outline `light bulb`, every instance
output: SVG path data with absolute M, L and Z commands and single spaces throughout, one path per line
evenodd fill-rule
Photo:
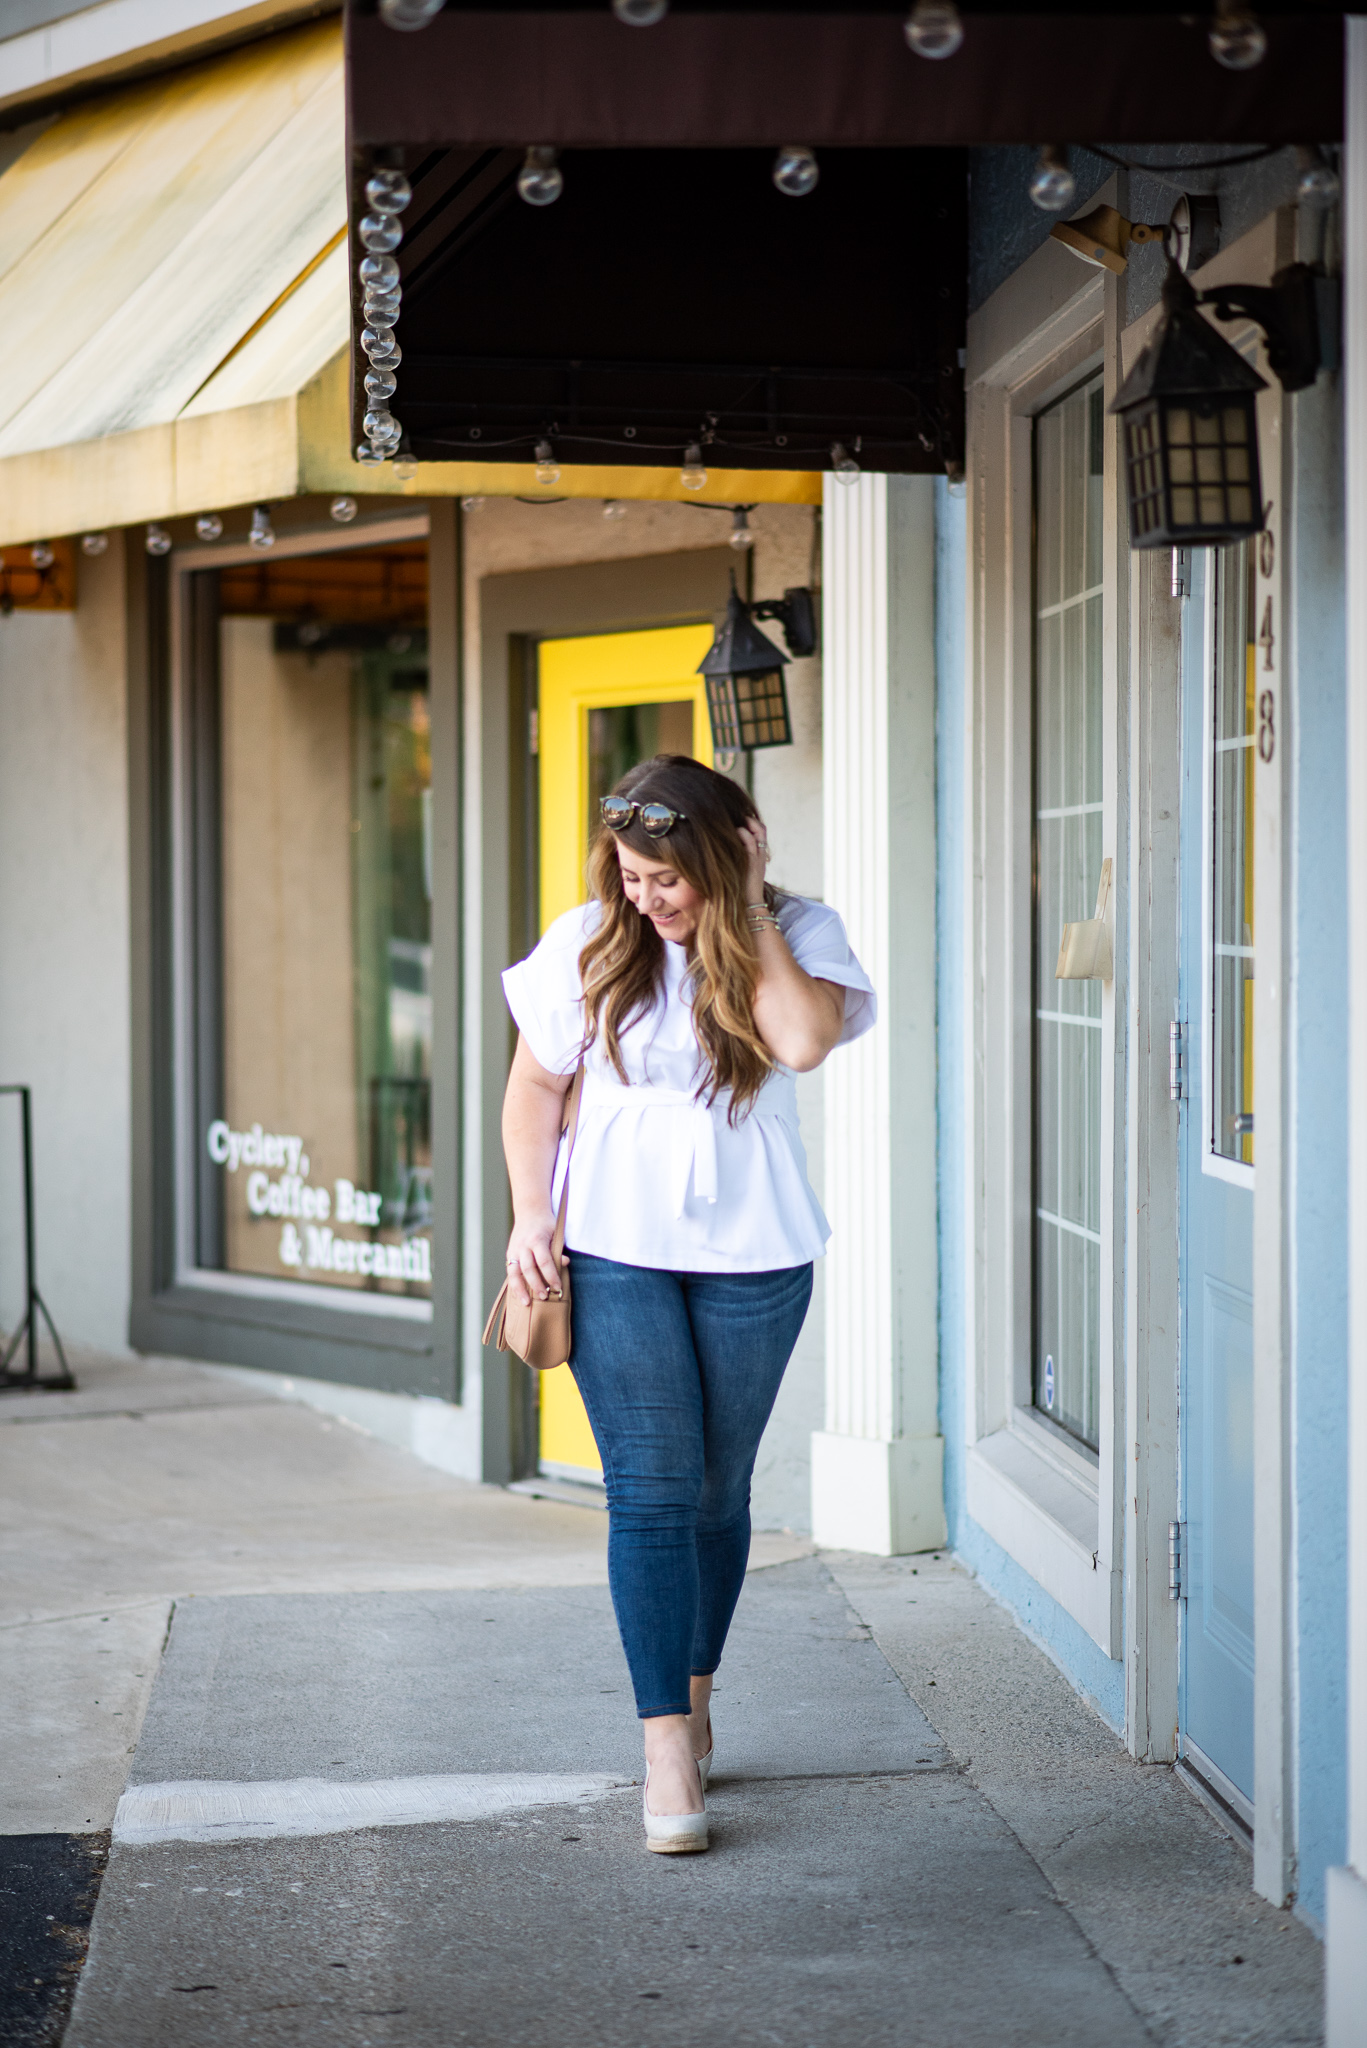
M 369 214 L 363 217 L 359 225 L 359 237 L 364 247 L 373 254 L 388 254 L 398 247 L 402 239 L 402 229 L 397 218 L 390 214 Z
M 1211 56 L 1224 68 L 1240 72 L 1256 67 L 1266 55 L 1268 37 L 1257 17 L 1236 4 L 1236 0 L 1221 0 L 1208 33 Z
M 537 442 L 535 449 L 535 480 L 540 485 L 552 485 L 559 480 L 561 472 L 556 462 L 553 448 L 549 440 L 543 439 Z
M 693 491 L 704 489 L 707 482 L 707 472 L 700 444 L 694 442 L 686 447 L 681 468 L 680 479 L 683 488 Z
M 399 285 L 400 275 L 398 263 L 392 255 L 367 255 L 358 263 L 358 275 L 363 286 L 369 291 L 377 289 L 382 292 L 390 293 Z
M 393 472 L 396 479 L 405 483 L 414 479 L 418 472 L 418 462 L 410 449 L 404 447 L 394 460 Z
M 483 495 L 472 494 L 464 497 L 460 500 L 462 509 L 468 513 L 478 510 L 484 503 Z
M 563 175 L 558 166 L 558 150 L 549 146 L 534 145 L 528 147 L 523 165 L 517 177 L 517 189 L 520 197 L 529 205 L 544 206 L 554 203 L 561 195 L 563 188 Z
M 804 146 L 788 145 L 780 149 L 774 161 L 772 172 L 773 183 L 779 191 L 788 196 L 807 196 L 816 186 L 819 179 L 819 166 L 812 150 Z
M 950 0 L 917 0 L 903 28 L 907 43 L 917 55 L 930 60 L 942 60 L 956 53 L 964 41 L 964 30 L 957 6 Z
M 253 508 L 252 518 L 248 538 L 253 547 L 264 550 L 274 546 L 276 539 L 276 534 L 271 524 L 268 506 L 258 505 Z
M 754 536 L 749 527 L 747 508 L 737 505 L 733 510 L 733 525 L 728 544 L 735 550 L 746 550 L 753 546 Z
M 393 368 L 402 357 L 392 330 L 386 327 L 376 328 L 366 327 L 359 338 L 361 347 L 374 364 L 383 363 L 385 367 Z
M 618 20 L 627 25 L 638 27 L 648 27 L 656 24 L 664 18 L 668 11 L 669 0 L 612 0 L 613 11 Z
M 329 509 L 331 518 L 338 524 L 348 524 L 356 518 L 358 511 L 357 499 L 346 494 L 333 497 Z
M 364 381 L 364 388 L 368 397 L 377 401 L 391 397 L 396 389 L 397 381 L 392 371 L 386 368 L 373 368 L 367 372 Z
M 381 465 L 384 460 L 383 452 L 367 443 L 361 443 L 356 446 L 353 457 L 358 465 L 369 468 Z
M 861 473 L 860 464 L 842 443 L 836 442 L 831 446 L 830 456 L 832 468 L 837 481 L 845 485 L 852 485 L 857 481 Z
M 145 547 L 148 554 L 159 557 L 168 553 L 173 545 L 171 536 L 160 524 L 150 523 L 146 526 L 145 539 Z
M 372 444 L 390 452 L 396 449 L 402 437 L 402 427 L 386 407 L 380 406 L 366 412 L 363 422 L 363 429 Z
M 410 183 L 402 171 L 388 168 L 381 168 L 372 173 L 366 184 L 365 195 L 371 210 L 381 214 L 397 214 L 405 210 L 411 201 L 412 193 Z
M 412 32 L 426 27 L 441 10 L 444 0 L 378 0 L 378 11 L 386 26 L 397 31 Z
M 195 532 L 201 542 L 209 543 L 219 540 L 223 531 L 223 521 L 217 514 L 209 513 L 197 516 Z
M 602 506 L 602 515 L 605 520 L 618 521 L 626 516 L 628 508 L 623 501 L 612 499 L 605 499 Z
M 1036 207 L 1045 212 L 1060 212 L 1073 205 L 1076 195 L 1076 181 L 1068 165 L 1065 149 L 1056 144 L 1046 144 L 1042 149 L 1028 188 L 1030 198 Z
M 363 300 L 363 313 L 365 324 L 374 328 L 383 327 L 393 327 L 399 316 L 401 308 L 401 293 L 397 290 L 391 293 L 366 293 Z
M 83 553 L 90 557 L 98 557 L 107 552 L 109 545 L 109 538 L 106 532 L 91 532 L 82 536 L 81 545 Z
M 1309 145 L 1298 145 L 1296 151 L 1298 165 L 1297 198 L 1300 203 L 1312 208 L 1326 208 L 1337 203 L 1341 190 L 1339 177 L 1317 146 Z
M 31 546 L 30 558 L 33 568 L 41 572 L 51 568 L 55 560 L 55 554 L 49 542 L 41 541 Z

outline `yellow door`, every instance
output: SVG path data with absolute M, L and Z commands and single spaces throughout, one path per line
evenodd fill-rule
M 696 671 L 714 636 L 710 624 L 542 642 L 539 652 L 539 703 L 538 722 L 541 928 L 586 899 L 585 865 L 600 798 L 637 762 L 660 752 L 688 754 L 711 766 L 712 750 L 704 683 Z M 567 1366 L 540 1375 L 540 1456 L 542 1467 L 567 1475 L 600 1476 L 601 1466 L 586 1415 Z

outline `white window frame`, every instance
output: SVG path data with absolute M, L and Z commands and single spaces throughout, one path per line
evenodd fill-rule
M 190 742 L 185 706 L 188 685 L 185 583 L 189 573 L 261 561 L 260 552 L 245 542 L 178 547 L 170 555 L 172 831 L 172 875 L 174 1047 L 174 1284 L 245 1298 L 296 1303 L 314 1309 L 430 1324 L 435 1313 L 432 1301 L 203 1268 L 196 1262 L 194 1210 L 198 1137 L 189 1049 L 193 1043 L 195 994 L 192 975 L 193 917 L 191 876 L 192 840 L 189 824 Z M 425 514 L 362 520 L 342 533 L 333 528 L 306 529 L 279 537 L 272 547 L 272 558 L 345 552 L 399 541 L 430 538 L 430 518 Z
M 1251 1192 L 1255 1189 L 1256 1166 L 1230 1159 L 1216 1151 L 1214 1141 L 1215 1073 L 1214 979 L 1213 974 L 1214 820 L 1216 743 L 1214 737 L 1216 662 L 1218 658 L 1216 590 L 1220 573 L 1219 551 L 1211 549 L 1205 575 L 1202 622 L 1203 698 L 1202 756 L 1202 957 L 1200 998 L 1202 1006 L 1202 1075 L 1200 1169 L 1203 1174 Z
M 971 1076 L 968 1234 L 973 1247 L 967 1410 L 966 1502 L 970 1515 L 1113 1659 L 1122 1655 L 1122 1488 L 1117 1483 L 1117 1415 L 1123 1412 L 1122 1247 L 1114 1197 L 1118 1148 L 1123 1148 L 1123 1086 L 1117 1126 L 1116 983 L 1102 984 L 1100 1446 L 1095 1457 L 1033 1407 L 1031 849 L 1032 815 L 1034 419 L 1085 377 L 1102 367 L 1108 405 L 1118 382 L 1116 282 L 1050 242 L 1030 257 L 970 320 L 968 346 L 970 563 L 967 924 L 966 957 L 975 964 L 967 1068 Z M 1113 859 L 1112 918 L 1124 874 L 1117 797 L 1118 583 L 1127 566 L 1116 539 L 1117 438 L 1112 424 L 1106 436 L 1103 485 L 1103 856 Z

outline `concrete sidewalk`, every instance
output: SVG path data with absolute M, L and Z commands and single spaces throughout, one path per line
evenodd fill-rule
M 319 1414 L 194 1366 L 126 1362 L 85 1374 L 85 1392 L 0 1406 L 5 1727 L 22 1735 L 0 1825 L 35 1869 L 44 1839 L 96 1840 L 129 1776 L 130 1841 L 114 1843 L 68 2042 L 74 2048 L 255 2042 L 536 2047 L 568 2035 L 610 2048 L 681 2044 L 709 2024 L 739 2044 L 1059 2043 L 1288 2044 L 1320 2040 L 1320 1949 L 1310 1933 L 1252 1898 L 1248 1859 L 1167 1770 L 1138 1768 L 999 1608 L 946 1559 L 812 1558 L 801 1539 L 759 1538 L 718 1691 L 713 1852 L 683 1861 L 646 1856 L 640 1843 L 638 1731 L 606 1593 L 603 1514 L 460 1483 Z

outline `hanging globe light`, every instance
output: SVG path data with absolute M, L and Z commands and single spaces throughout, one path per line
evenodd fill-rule
M 538 207 L 550 205 L 559 199 L 563 190 L 563 175 L 558 164 L 558 149 L 543 145 L 528 146 L 523 165 L 517 177 L 517 188 L 519 195 L 527 204 Z
M 374 171 L 368 179 L 365 190 L 366 202 L 375 213 L 396 214 L 403 212 L 411 202 L 412 190 L 408 179 L 400 169 L 381 168 Z
M 943 60 L 955 54 L 964 42 L 964 30 L 959 11 L 953 0 L 917 0 L 904 25 L 905 38 L 909 46 L 917 55 L 929 60 Z
M 819 167 L 814 152 L 806 146 L 789 145 L 780 149 L 774 161 L 771 175 L 775 187 L 786 196 L 806 196 L 814 190 L 819 180 Z

